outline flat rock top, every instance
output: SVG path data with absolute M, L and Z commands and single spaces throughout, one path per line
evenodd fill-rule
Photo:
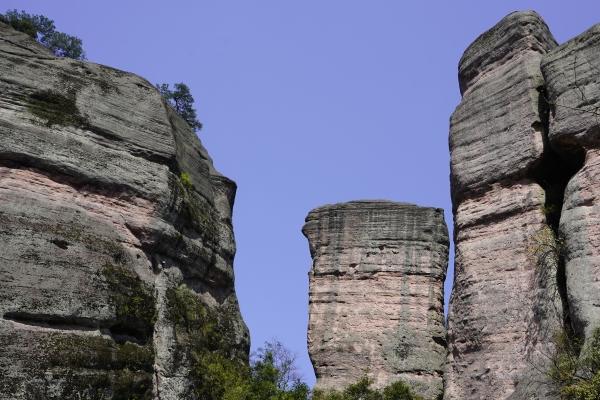
M 319 218 L 324 215 L 328 214 L 332 212 L 349 213 L 376 210 L 388 210 L 396 212 L 417 213 L 437 213 L 441 214 L 443 220 L 443 209 L 439 208 L 419 206 L 411 203 L 403 202 L 398 202 L 386 200 L 355 200 L 346 202 L 324 205 L 316 208 L 310 211 L 306 219 L 306 222 Z
M 332 240 L 336 241 L 341 240 L 344 246 L 352 246 L 373 245 L 374 242 L 407 241 L 433 242 L 448 247 L 448 237 L 443 208 L 421 207 L 413 204 L 380 200 L 360 200 L 322 206 L 311 211 L 308 215 L 302 232 L 309 240 L 313 257 L 317 248 L 325 246 Z
M 465 51 L 459 63 L 459 80 L 461 95 L 465 92 L 479 76 L 494 68 L 497 64 L 501 64 L 525 51 L 530 50 L 545 53 L 557 44 L 548 27 L 541 17 L 535 11 L 520 11 L 509 14 L 489 30 L 480 35 Z

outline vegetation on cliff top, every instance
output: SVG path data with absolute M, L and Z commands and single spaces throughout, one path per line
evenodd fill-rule
M 79 60 L 85 60 L 85 55 L 81 39 L 55 30 L 54 21 L 42 15 L 32 15 L 25 12 L 26 11 L 8 10 L 5 14 L 0 14 L 0 21 L 12 26 L 16 30 L 26 33 L 53 52 L 57 57 L 66 57 Z
M 163 84 L 157 84 L 156 87 L 165 100 L 187 123 L 193 130 L 197 131 L 202 128 L 202 123 L 197 118 L 196 111 L 194 107 L 194 99 L 188 86 L 183 83 L 175 83 L 173 91 L 170 89 L 169 84 Z

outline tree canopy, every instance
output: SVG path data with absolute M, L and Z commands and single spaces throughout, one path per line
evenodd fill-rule
M 66 57 L 79 60 L 84 60 L 85 56 L 81 39 L 55 30 L 54 21 L 42 15 L 32 15 L 25 12 L 26 11 L 8 10 L 5 14 L 0 14 L 0 22 L 4 22 L 17 30 L 27 34 L 49 49 L 58 57 Z
M 194 99 L 188 86 L 183 83 L 175 83 L 173 91 L 170 89 L 169 84 L 163 84 L 157 84 L 156 86 L 162 96 L 187 123 L 190 127 L 196 131 L 200 130 L 202 127 L 202 123 L 198 121 L 196 111 L 193 106 L 194 104 Z

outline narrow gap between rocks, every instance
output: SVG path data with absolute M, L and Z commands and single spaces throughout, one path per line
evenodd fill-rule
M 534 128 L 539 129 L 543 133 L 544 149 L 542 160 L 534 172 L 534 178 L 545 191 L 545 202 L 543 209 L 548 227 L 552 230 L 554 237 L 554 248 L 556 252 L 557 263 L 556 280 L 557 291 L 562 305 L 562 322 L 567 335 L 573 336 L 574 332 L 571 324 L 566 279 L 565 263 L 564 242 L 559 229 L 561 215 L 566 187 L 570 180 L 583 166 L 585 155 L 583 149 L 574 150 L 569 148 L 569 153 L 559 154 L 553 148 L 549 140 L 549 115 L 550 107 L 546 100 L 547 96 L 544 87 L 539 87 L 539 113 L 542 124 L 534 123 Z

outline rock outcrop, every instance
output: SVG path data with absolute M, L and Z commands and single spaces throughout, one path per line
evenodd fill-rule
M 57 58 L 29 37 L 0 23 L 0 260 L 0 398 L 13 400 L 85 398 L 192 399 L 199 378 L 196 366 L 202 336 L 207 332 L 198 319 L 213 317 L 212 324 L 227 324 L 229 334 L 214 345 L 231 357 L 247 363 L 249 339 L 234 293 L 232 264 L 235 248 L 230 215 L 237 186 L 214 170 L 211 159 L 190 127 L 164 103 L 154 86 L 138 76 L 93 63 Z
M 544 337 L 560 325 L 561 303 L 553 296 L 551 282 L 555 273 L 555 263 L 542 272 L 531 249 L 534 237 L 549 228 L 544 209 L 547 199 L 539 173 L 544 164 L 544 116 L 541 112 L 544 101 L 539 89 L 543 84 L 540 62 L 543 55 L 557 45 L 545 24 L 534 12 L 512 13 L 478 38 L 466 51 L 459 64 L 459 80 L 463 97 L 451 119 L 450 138 L 452 195 L 455 220 L 455 277 L 449 317 L 449 357 L 445 393 L 445 399 L 503 399 L 513 393 L 522 376 L 534 369 L 529 356 Z M 531 380 L 543 381 L 543 375 Z
M 442 372 L 446 352 L 443 310 L 443 284 L 445 277 L 448 253 L 448 236 L 442 210 L 386 201 L 355 201 L 318 208 L 309 213 L 302 231 L 309 241 L 313 264 L 310 274 L 309 327 L 309 351 L 317 377 L 317 387 L 323 389 L 339 389 L 367 375 L 380 387 L 400 379 L 406 381 L 418 392 L 429 398 L 435 398 L 442 393 Z
M 550 111 L 549 120 L 549 136 L 552 147 L 560 154 L 564 164 L 568 164 L 573 172 L 565 189 L 559 230 L 564 246 L 564 264 L 567 296 L 570 322 L 576 334 L 582 338 L 588 339 L 593 329 L 600 327 L 600 119 L 600 25 L 596 25 L 586 32 L 562 45 L 545 56 L 542 61 L 542 69 L 546 83 Z
M 463 99 L 452 116 L 450 133 L 451 175 L 456 247 L 455 276 L 448 326 L 449 353 L 445 381 L 445 399 L 559 399 L 557 387 L 547 380 L 555 333 L 565 331 L 586 339 L 600 324 L 600 234 L 599 225 L 600 133 L 600 96 L 598 72 L 600 68 L 600 28 L 596 26 L 580 36 L 558 47 L 544 22 L 534 12 L 517 12 L 509 15 L 480 37 L 466 50 L 459 67 L 459 80 Z

